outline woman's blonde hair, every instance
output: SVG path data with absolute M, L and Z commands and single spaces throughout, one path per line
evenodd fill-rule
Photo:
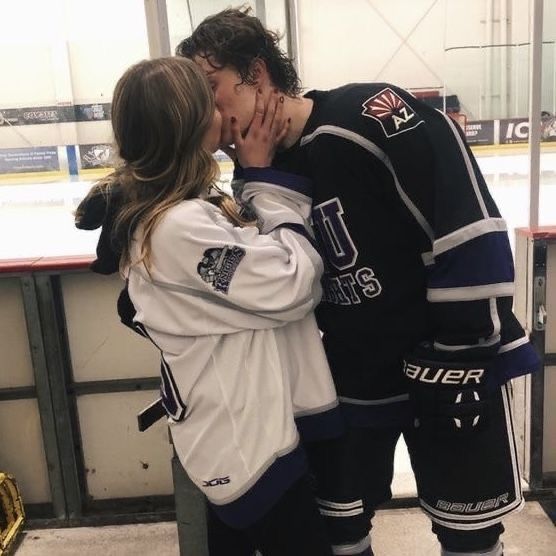
M 112 239 L 117 250 L 121 252 L 120 268 L 142 261 L 149 270 L 151 257 L 151 242 L 153 231 L 166 211 L 184 200 L 198 197 L 214 185 L 219 173 L 219 167 L 212 155 L 203 145 L 203 139 L 214 118 L 215 106 L 213 95 L 204 73 L 192 61 L 182 58 L 167 57 L 143 61 L 129 68 L 120 79 L 115 87 L 112 104 L 112 127 L 121 165 L 110 175 L 96 184 L 95 190 L 108 193 L 113 185 L 120 187 L 122 202 L 114 223 Z M 230 221 L 237 225 L 245 225 L 250 223 L 241 217 L 233 199 L 218 190 L 219 194 L 209 200 L 221 208 Z M 142 239 L 138 260 L 131 261 L 131 244 L 138 224 L 142 225 Z

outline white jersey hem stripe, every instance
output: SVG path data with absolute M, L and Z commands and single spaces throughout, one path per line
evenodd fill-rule
M 466 301 L 484 299 L 492 297 L 499 297 L 512 296 L 514 293 L 514 282 L 505 282 L 507 283 L 486 284 L 488 285 L 448 288 L 429 288 L 427 291 L 427 300 L 431 302 L 447 302 Z
M 433 248 L 433 253 L 435 257 L 464 243 L 473 239 L 492 232 L 507 232 L 506 221 L 502 218 L 489 218 L 487 219 L 478 221 L 461 228 L 434 241 Z
M 356 509 L 352 510 L 327 510 L 319 507 L 319 511 L 321 515 L 329 517 L 345 518 L 363 514 L 363 508 Z
M 363 503 L 361 499 L 357 500 L 353 502 L 344 502 L 346 503 L 339 502 L 335 502 L 318 498 L 316 500 L 318 505 L 334 509 L 350 509 L 361 508 L 363 507 Z
M 524 336 L 507 344 L 502 345 L 499 349 L 497 353 L 503 353 L 516 349 L 522 345 L 529 343 L 529 338 L 526 336 Z

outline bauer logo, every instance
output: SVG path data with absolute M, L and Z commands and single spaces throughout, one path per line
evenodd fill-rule
M 480 513 L 495 509 L 508 504 L 509 502 L 509 493 L 507 492 L 497 497 L 481 501 L 468 503 L 460 502 L 450 502 L 442 500 L 438 500 L 435 507 L 440 510 L 457 514 L 467 514 Z
M 373 119 L 380 123 L 383 130 L 387 137 L 391 137 L 417 127 L 422 121 L 405 101 L 390 88 L 386 88 L 364 102 L 362 106 L 363 108 L 362 115 Z
M 406 362 L 404 364 L 404 373 L 408 378 L 422 382 L 429 383 L 454 384 L 464 385 L 473 382 L 480 385 L 482 375 L 484 375 L 485 369 L 459 369 L 437 368 L 426 366 L 422 366 Z
M 209 487 L 220 486 L 225 485 L 230 483 L 231 481 L 229 476 L 225 476 L 227 477 L 216 478 L 207 481 L 203 481 L 203 487 Z
M 236 246 L 226 246 L 223 248 L 213 248 L 205 250 L 203 258 L 199 263 L 197 267 L 197 272 L 205 282 L 212 284 L 213 288 L 217 291 L 227 294 L 233 276 L 238 266 L 245 254 L 245 250 Z

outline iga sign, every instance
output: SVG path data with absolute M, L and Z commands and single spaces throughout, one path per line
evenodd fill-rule
M 500 120 L 500 143 L 503 144 L 527 142 L 529 137 L 529 121 L 525 118 L 515 118 L 513 119 L 506 119 Z

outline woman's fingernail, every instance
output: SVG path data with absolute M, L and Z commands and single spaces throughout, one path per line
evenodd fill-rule
M 259 87 L 257 92 L 260 94 L 264 93 L 263 92 L 261 88 L 260 89 Z
M 289 123 L 291 123 L 291 117 L 289 117 L 287 121 Z
M 233 116 L 231 118 L 231 122 L 234 123 L 236 123 L 237 119 Z
M 284 96 L 280 96 L 279 101 L 281 103 L 285 102 L 284 101 Z

